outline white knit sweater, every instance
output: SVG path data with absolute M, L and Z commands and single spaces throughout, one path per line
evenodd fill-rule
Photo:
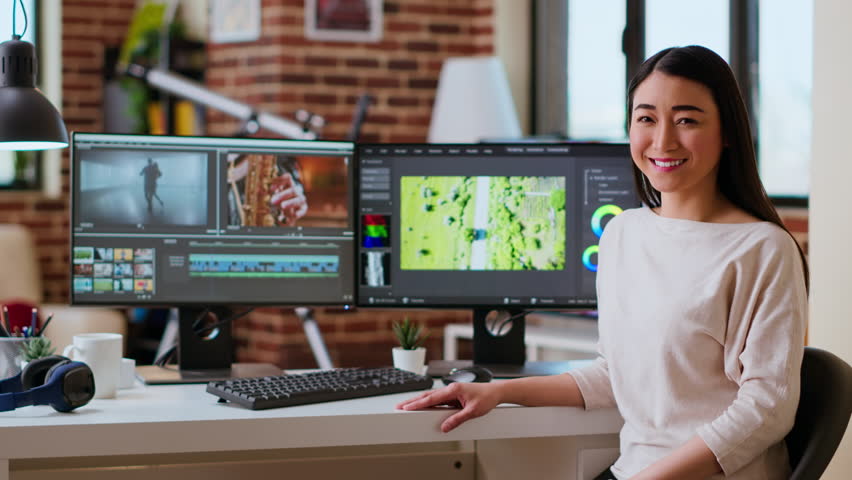
M 590 366 L 570 372 L 576 379 L 588 409 L 617 406 L 626 423 L 620 433 L 621 455 L 612 470 L 619 479 L 627 479 L 698 434 L 714 453 L 727 479 L 775 479 L 790 478 L 784 436 L 791 429 L 799 397 L 800 375 L 807 310 L 807 298 L 800 255 L 791 236 L 771 222 L 720 224 L 661 217 L 646 207 L 630 210 L 610 220 L 601 239 L 597 281 L 599 309 L 599 358 Z

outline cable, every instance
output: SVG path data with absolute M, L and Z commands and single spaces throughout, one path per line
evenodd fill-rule
M 153 364 L 163 368 L 167 368 L 166 366 L 173 356 L 177 348 L 177 345 L 174 345 L 164 352 L 161 356 L 154 360 Z
M 497 336 L 502 336 L 503 328 L 508 324 L 518 318 L 524 317 L 530 311 L 524 310 L 517 314 L 513 315 L 506 319 L 501 322 L 498 326 L 494 335 Z
M 198 330 L 194 325 L 193 329 L 197 335 L 204 335 L 215 329 L 228 323 L 235 321 L 253 311 L 255 307 L 250 307 L 241 313 L 236 314 L 222 320 L 206 326 Z
M 25 23 L 24 24 L 24 28 L 21 34 L 22 38 L 25 34 L 27 30 L 28 26 L 28 19 L 25 7 L 23 0 L 20 0 L 21 5 Z
M 25 6 L 23 0 L 12 0 L 12 39 L 18 40 L 22 38 L 25 34 L 27 30 L 28 26 L 28 19 Z M 17 13 L 16 11 L 17 3 L 21 3 L 22 12 L 24 19 L 24 28 L 20 35 L 16 35 L 16 21 Z
M 207 315 L 210 311 L 210 307 L 205 307 L 195 318 L 191 326 L 192 330 L 197 333 L 200 325 L 202 321 Z
M 366 119 L 367 110 L 374 100 L 375 99 L 368 94 L 364 93 L 358 99 L 356 103 L 356 107 L 349 133 L 347 135 L 346 139 L 351 142 L 356 142 L 360 136 L 362 126 Z
M 191 328 L 196 335 L 202 336 L 207 334 L 211 331 L 230 322 L 235 321 L 253 311 L 256 307 L 250 307 L 240 313 L 232 315 L 224 319 L 209 325 L 201 326 L 201 322 L 211 310 L 210 307 L 206 307 L 194 320 Z M 170 369 L 166 366 L 177 351 L 180 342 L 176 345 L 174 345 L 164 352 L 161 356 L 154 360 L 153 364 L 162 368 Z

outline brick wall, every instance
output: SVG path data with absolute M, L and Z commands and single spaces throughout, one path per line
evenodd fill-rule
M 808 231 L 808 213 L 806 209 L 792 208 L 780 208 L 779 213 L 785 225 L 802 248 L 806 256 L 809 252 Z
M 384 34 L 380 43 L 318 42 L 305 39 L 303 26 L 304 9 L 302 0 L 264 0 L 263 5 L 262 39 L 253 43 L 208 45 L 207 85 L 226 95 L 254 105 L 263 110 L 290 116 L 300 107 L 322 116 L 329 122 L 322 135 L 328 139 L 343 139 L 348 132 L 357 98 L 365 92 L 375 97 L 362 132 L 364 141 L 420 142 L 425 140 L 441 64 L 446 57 L 493 53 L 493 0 L 406 0 L 384 0 Z M 219 113 L 210 111 L 208 125 L 213 135 L 227 135 L 239 130 L 240 124 Z

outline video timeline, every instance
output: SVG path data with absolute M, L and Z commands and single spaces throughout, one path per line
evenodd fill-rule
M 323 276 L 333 277 L 339 274 L 340 265 L 338 256 L 328 255 L 230 255 L 208 254 L 189 254 L 189 270 L 190 276 L 206 277 L 263 277 L 267 278 L 298 277 L 305 278 Z

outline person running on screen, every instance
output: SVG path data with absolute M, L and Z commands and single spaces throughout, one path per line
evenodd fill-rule
M 147 204 L 148 213 L 152 212 L 152 201 L 154 197 L 159 201 L 161 206 L 165 205 L 156 192 L 157 188 L 157 180 L 163 175 L 157 164 L 150 158 L 148 158 L 146 166 L 141 170 L 140 175 L 144 177 L 144 192 Z
M 574 406 L 589 409 L 617 407 L 625 422 L 620 434 L 620 457 L 597 479 L 787 479 L 791 472 L 784 438 L 792 428 L 798 403 L 806 321 L 808 273 L 804 255 L 780 219 L 760 182 L 746 109 L 730 67 L 714 51 L 698 46 L 665 49 L 645 61 L 628 87 L 629 140 L 637 188 L 644 205 L 616 216 L 607 224 L 600 242 L 597 287 L 599 318 L 599 355 L 592 364 L 560 375 L 477 384 L 456 384 L 403 401 L 397 408 L 410 411 L 436 405 L 461 405 L 440 427 L 448 432 L 466 421 L 485 414 L 501 403 Z

